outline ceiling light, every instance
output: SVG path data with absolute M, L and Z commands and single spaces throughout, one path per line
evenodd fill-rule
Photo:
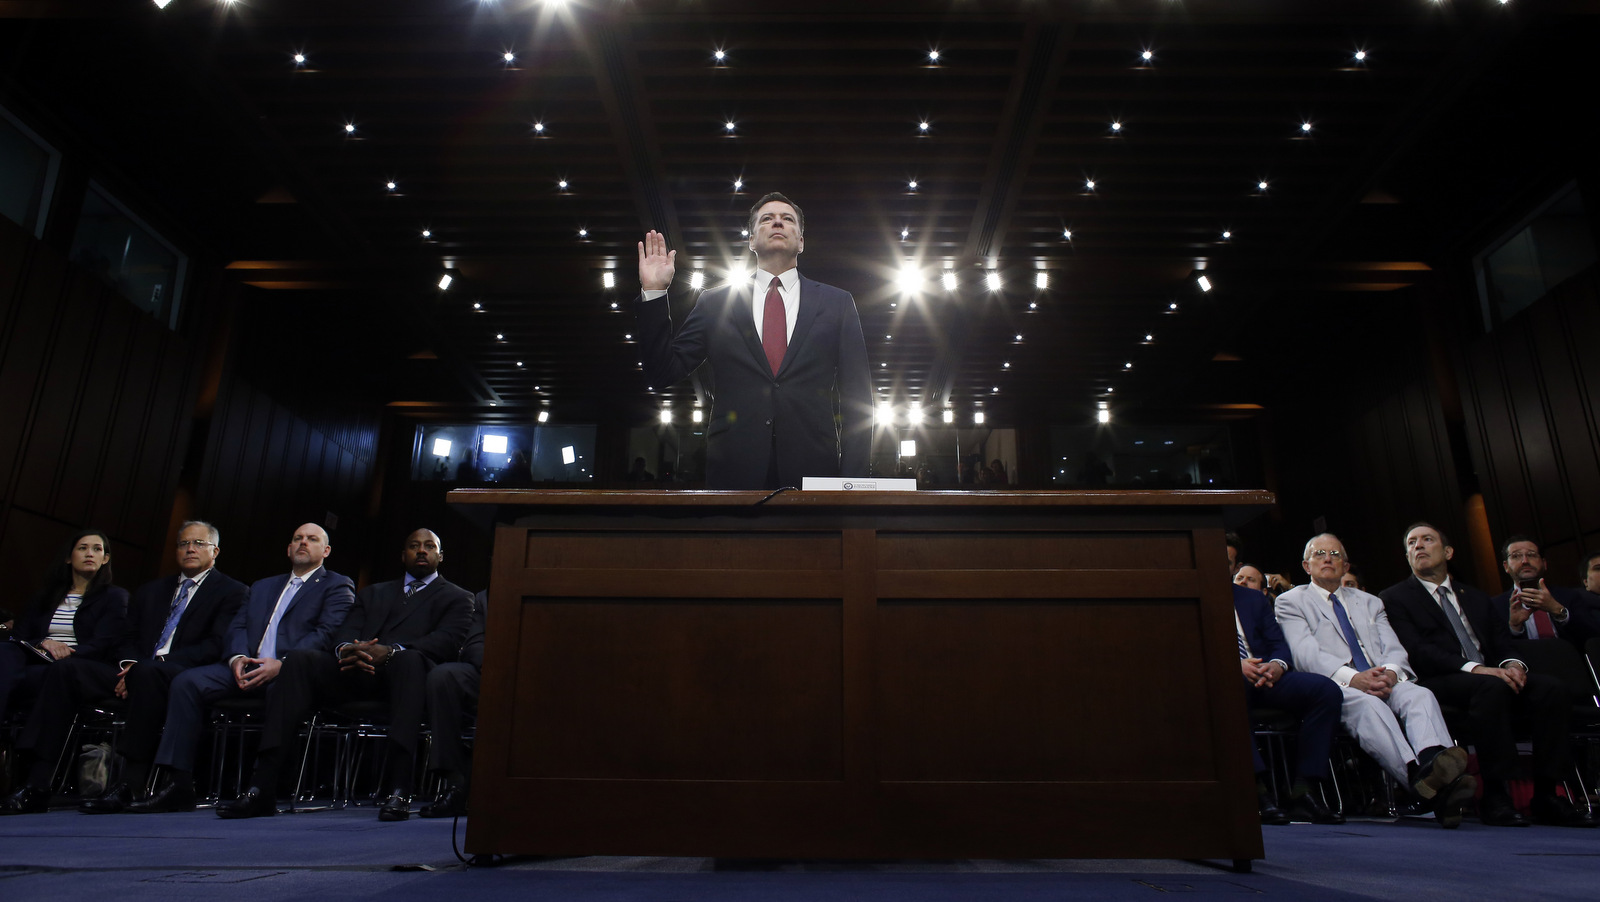
M 910 405 L 907 415 L 907 421 L 908 425 L 921 425 L 923 421 L 923 414 L 921 402 L 913 401 Z
M 1087 179 L 1085 182 L 1085 186 L 1086 190 L 1092 191 L 1095 189 L 1096 185 L 1095 181 L 1092 179 Z
M 611 289 L 615 287 L 615 275 L 614 271 L 607 270 L 602 272 L 602 283 L 604 288 Z
M 1259 191 L 1266 191 L 1268 188 L 1268 183 L 1264 180 L 1258 182 L 1257 187 Z
M 930 122 L 924 120 L 919 123 L 919 131 L 926 133 L 930 128 Z
M 542 423 L 548 422 L 549 418 L 549 410 L 540 410 L 536 418 L 537 422 Z
M 1177 311 L 1179 307 L 1178 302 L 1170 302 L 1169 305 L 1169 311 Z
M 447 273 L 442 275 L 438 283 L 439 289 L 444 290 L 449 288 L 453 280 L 450 274 Z
M 1124 370 L 1131 370 L 1133 364 L 1130 362 L 1125 362 L 1124 366 Z
M 1001 290 L 1003 283 L 1000 273 L 996 270 L 989 270 L 986 274 L 985 279 L 986 285 L 989 291 L 997 292 Z
M 1309 134 L 1312 129 L 1312 124 L 1308 121 L 1306 122 L 1302 122 L 1301 127 L 1301 132 L 1304 134 Z
M 724 50 L 720 49 L 715 49 L 713 56 L 717 62 L 724 62 L 726 58 L 726 54 Z
M 425 239 L 431 238 L 431 230 L 425 228 L 421 232 L 421 237 Z
M 1097 411 L 1096 419 L 1100 424 L 1107 424 L 1110 422 L 1111 416 L 1109 409 L 1102 408 Z
M 959 284 L 957 275 L 952 271 L 945 271 L 941 277 L 942 287 L 947 291 L 955 291 Z
M 940 51 L 936 50 L 929 50 L 928 57 L 929 62 L 936 63 L 940 60 Z
M 306 56 L 300 52 L 294 54 L 293 59 L 297 66 L 301 66 L 305 65 L 307 61 Z M 158 5 L 163 8 L 167 4 L 158 2 Z M 166 0 L 166 2 L 170 2 L 170 0 Z
M 911 190 L 917 190 L 918 186 L 918 182 L 915 180 L 910 180 L 908 183 L 908 188 Z
M 704 416 L 703 411 L 699 409 L 695 409 L 691 413 L 692 422 L 697 423 L 703 422 Z
M 1063 239 L 1067 240 L 1071 240 L 1073 236 L 1071 229 L 1064 229 L 1062 233 Z
M 903 227 L 901 231 L 900 236 L 902 240 L 907 240 L 909 237 L 909 231 L 908 227 Z
M 610 305 L 610 309 L 617 310 L 619 306 L 617 302 L 613 301 Z
M 160 9 L 165 9 L 173 0 L 154 0 L 156 6 Z
M 1225 241 L 1231 239 L 1232 235 L 1231 230 L 1224 230 L 1222 233 L 1222 237 Z
M 545 125 L 541 122 L 536 121 L 533 125 L 533 129 L 536 134 L 540 134 L 542 135 L 545 130 Z
M 744 184 L 741 178 L 736 178 L 733 184 L 734 190 L 738 191 L 742 190 Z
M 900 457 L 916 457 L 916 441 L 911 439 L 901 440 L 900 447 Z
M 725 122 L 725 130 L 730 133 L 735 131 L 736 125 L 734 121 L 730 120 Z
M 894 416 L 892 406 L 888 401 L 883 401 L 878 404 L 876 412 L 876 422 L 881 425 L 892 425 Z
M 949 424 L 954 422 L 954 413 L 953 409 L 947 408 L 942 413 L 942 422 Z
M 742 237 L 748 238 L 749 232 L 747 228 L 742 228 L 740 231 Z
M 1049 285 L 1049 275 L 1047 271 L 1043 270 L 1036 271 L 1035 284 L 1036 288 L 1040 290 L 1048 289 Z
M 504 341 L 505 337 L 503 333 L 496 333 L 496 339 L 499 341 Z
M 349 123 L 347 122 L 344 126 L 344 130 L 346 134 L 351 134 L 355 131 L 355 127 L 353 123 Z
M 912 264 L 904 264 L 898 274 L 896 280 L 897 285 L 902 294 L 915 294 L 922 289 L 923 281 L 923 275 L 919 268 Z
M 985 422 L 985 413 L 982 411 L 975 411 L 973 414 L 973 421 L 974 425 L 983 425 Z
M 452 445 L 452 443 L 449 439 L 441 438 L 436 438 L 433 443 L 432 448 L 433 455 L 441 457 L 449 457 Z
M 992 393 L 996 393 L 997 394 L 1000 390 L 1001 389 L 997 386 L 993 386 L 991 390 Z
M 1144 342 L 1153 342 L 1153 333 L 1147 333 L 1144 337 Z
M 386 182 L 386 187 L 388 191 L 393 192 L 397 189 L 397 183 L 391 180 Z
M 886 334 L 885 336 L 885 340 L 887 341 L 892 340 L 892 334 Z
M 628 341 L 632 340 L 632 333 L 625 333 L 624 338 Z
M 1357 50 L 1354 55 L 1354 59 L 1359 62 L 1363 62 L 1367 59 L 1367 54 L 1365 50 Z
M 661 424 L 666 425 L 672 424 L 672 411 L 668 408 L 662 408 L 659 413 L 659 420 Z
M 472 306 L 475 311 L 482 311 L 481 303 L 475 301 Z
M 514 53 L 510 51 L 503 52 L 503 59 L 505 63 L 511 63 L 515 61 L 515 57 Z
M 690 287 L 695 290 L 701 289 L 704 283 L 704 275 L 702 271 L 696 270 L 691 273 L 689 281 Z
M 1007 362 L 1003 362 L 1002 367 L 1004 369 L 1008 369 L 1011 367 L 1011 363 L 1008 360 Z
M 1141 59 L 1146 62 L 1149 62 L 1153 60 L 1153 51 L 1145 48 L 1141 53 Z
M 1023 336 L 1020 332 L 1014 335 L 1014 341 L 1020 342 L 1023 340 Z
M 1197 277 L 1197 286 L 1204 292 L 1208 292 L 1212 290 L 1213 286 L 1208 277 L 1203 274 Z M 1170 309 L 1177 309 L 1175 302 Z
M 1029 302 L 1029 309 L 1032 310 L 1037 308 L 1037 302 Z
M 587 238 L 588 233 L 586 228 L 580 227 L 577 233 L 579 238 Z
M 518 368 L 522 368 L 525 364 L 521 361 L 516 361 L 516 365 Z
M 1113 121 L 1110 127 L 1113 132 L 1120 132 L 1122 128 L 1122 123 L 1119 121 Z
M 569 182 L 565 179 L 560 179 L 558 182 L 558 188 L 562 190 L 566 190 L 569 186 Z

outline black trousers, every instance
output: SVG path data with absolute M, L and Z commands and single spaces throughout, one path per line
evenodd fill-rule
M 1547 674 L 1530 674 L 1521 692 L 1515 692 L 1497 676 L 1460 672 L 1422 678 L 1418 683 L 1433 692 L 1442 705 L 1465 711 L 1469 741 L 1476 747 L 1480 772 L 1486 780 L 1502 781 L 1515 776 L 1517 726 L 1531 733 L 1535 778 L 1560 780 L 1569 765 L 1568 729 L 1569 693 L 1562 681 Z
M 18 747 L 33 752 L 34 762 L 27 779 L 31 785 L 40 786 L 47 784 L 78 709 L 86 703 L 113 697 L 119 667 L 102 661 L 86 659 L 73 655 L 37 669 L 42 671 L 37 697 L 19 738 Z
M 476 713 L 481 675 L 477 668 L 468 663 L 454 662 L 439 665 L 428 674 L 426 682 L 428 721 L 433 733 L 428 765 L 429 770 L 465 777 L 470 773 L 470 761 L 462 738 L 467 713 Z
M 287 750 L 292 748 L 300 728 L 320 706 L 363 700 L 388 701 L 390 718 L 388 739 L 405 756 L 404 767 L 395 768 L 399 782 L 410 784 L 410 760 L 415 754 L 423 726 L 426 678 L 434 663 L 419 651 L 407 650 L 394 654 L 389 662 L 372 674 L 340 670 L 338 660 L 331 651 L 289 651 L 267 697 L 264 726 L 255 778 L 257 786 L 277 777 L 276 768 Z M 271 774 L 260 773 L 264 764 L 273 769 Z

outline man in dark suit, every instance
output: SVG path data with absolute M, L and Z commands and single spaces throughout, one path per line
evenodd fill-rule
M 456 659 L 471 621 L 472 595 L 438 575 L 443 547 L 434 532 L 421 528 L 408 535 L 401 557 L 406 577 L 364 588 L 338 630 L 332 654 L 321 648 L 301 648 L 287 652 L 274 691 L 268 695 L 261 743 L 247 792 L 215 809 L 225 819 L 275 815 L 279 772 L 302 724 L 323 703 L 370 699 L 384 700 L 389 704 L 388 769 L 393 789 L 379 810 L 380 821 L 400 821 L 409 817 L 416 750 L 423 726 L 426 676 L 436 664 Z
M 867 476 L 871 440 L 872 398 L 868 360 L 858 313 L 850 293 L 800 276 L 795 261 L 804 248 L 804 213 L 781 194 L 771 193 L 758 200 L 750 214 L 750 247 L 757 257 L 756 277 L 704 292 L 675 337 L 665 296 L 674 276 L 675 251 L 667 252 L 665 237 L 652 230 L 638 246 L 641 289 L 637 313 L 644 369 L 652 385 L 664 387 L 679 382 L 709 359 L 716 379 L 716 397 L 707 430 L 706 483 L 708 488 L 749 489 L 800 486 L 803 476 Z
M 192 668 L 175 677 L 170 691 L 167 718 L 154 762 L 169 769 L 170 780 L 149 798 L 131 803 L 126 810 L 139 813 L 193 810 L 195 802 L 193 778 L 195 747 L 208 705 L 223 698 L 270 695 L 288 653 L 299 650 L 331 651 L 333 633 L 344 620 L 355 598 L 351 579 L 324 568 L 323 563 L 332 551 L 326 532 L 317 524 L 305 523 L 296 530 L 287 549 L 292 572 L 256 581 L 230 624 L 223 646 L 223 662 Z
M 1240 664 L 1249 708 L 1277 708 L 1300 718 L 1301 724 L 1293 783 L 1289 792 L 1290 812 L 1283 812 L 1262 778 L 1267 768 L 1255 743 L 1251 743 L 1262 823 L 1286 824 L 1296 819 L 1322 824 L 1344 824 L 1344 817 L 1326 807 L 1312 783 L 1326 783 L 1330 778 L 1329 755 L 1333 734 L 1340 720 L 1341 692 L 1332 680 L 1323 675 L 1290 671 L 1291 650 L 1273 614 L 1273 602 L 1259 591 L 1237 585 L 1232 586 L 1240 655 Z
M 1390 624 L 1406 648 L 1420 685 L 1431 690 L 1443 705 L 1465 711 L 1470 739 L 1477 750 L 1483 793 L 1480 820 L 1491 826 L 1526 826 L 1528 821 L 1516 811 L 1505 784 L 1515 772 L 1517 753 L 1513 717 L 1531 724 L 1533 733 L 1535 792 L 1531 810 L 1537 822 L 1589 828 L 1597 824 L 1586 810 L 1576 809 L 1555 791 L 1570 761 L 1567 732 L 1569 706 L 1566 687 L 1551 675 L 1529 673 L 1526 663 L 1513 655 L 1508 619 L 1494 615 L 1490 599 L 1476 588 L 1453 581 L 1447 566 L 1454 552 L 1443 533 L 1428 523 L 1417 523 L 1406 531 L 1405 548 L 1413 576 L 1380 592 Z
M 92 814 L 123 812 L 135 795 L 142 795 L 150 774 L 166 713 L 170 683 L 185 670 L 218 661 L 227 630 L 249 592 L 245 585 L 214 568 L 220 552 L 220 534 L 214 525 L 201 521 L 183 522 L 176 541 L 179 573 L 144 584 L 133 593 L 128 608 L 128 630 L 115 674 L 95 673 L 69 687 L 71 693 L 50 701 L 56 712 L 45 748 L 56 749 L 65 740 L 71 713 L 86 700 L 114 695 L 127 703 L 124 727 L 116 748 L 127 762 L 121 779 L 98 798 L 83 800 L 78 810 Z
M 460 661 L 440 664 L 429 673 L 426 686 L 428 721 L 432 734 L 428 771 L 443 780 L 443 788 L 433 801 L 421 810 L 420 815 L 426 819 L 465 815 L 470 771 L 469 755 L 462 737 L 466 714 L 476 711 L 480 687 L 486 620 L 487 591 L 481 591 L 474 597 L 472 624 L 461 650 Z
M 1513 535 L 1503 545 L 1501 559 L 1503 569 L 1512 580 L 1512 589 L 1493 598 L 1495 614 L 1506 618 L 1512 635 L 1519 639 L 1564 639 L 1581 653 L 1587 641 L 1600 635 L 1600 615 L 1583 596 L 1583 592 L 1574 588 L 1548 586 L 1545 579 L 1547 565 L 1539 541 L 1529 536 Z

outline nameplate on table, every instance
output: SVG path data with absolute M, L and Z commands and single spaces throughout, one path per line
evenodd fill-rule
M 827 477 L 802 477 L 802 491 L 915 491 L 917 487 L 915 478 L 849 478 Z

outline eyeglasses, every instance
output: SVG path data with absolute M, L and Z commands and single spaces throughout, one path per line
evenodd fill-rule
M 1318 549 L 1311 552 L 1308 559 L 1320 560 L 1325 559 L 1330 559 L 1342 562 L 1344 555 L 1342 551 L 1334 550 L 1322 550 Z
M 215 547 L 213 543 L 201 540 L 178 540 L 176 546 L 179 550 L 189 547 L 193 547 L 198 550 L 203 550 L 208 547 Z
M 1523 552 L 1522 550 L 1517 552 L 1513 552 L 1507 555 L 1507 560 L 1514 563 L 1541 559 L 1541 555 L 1536 551 Z

